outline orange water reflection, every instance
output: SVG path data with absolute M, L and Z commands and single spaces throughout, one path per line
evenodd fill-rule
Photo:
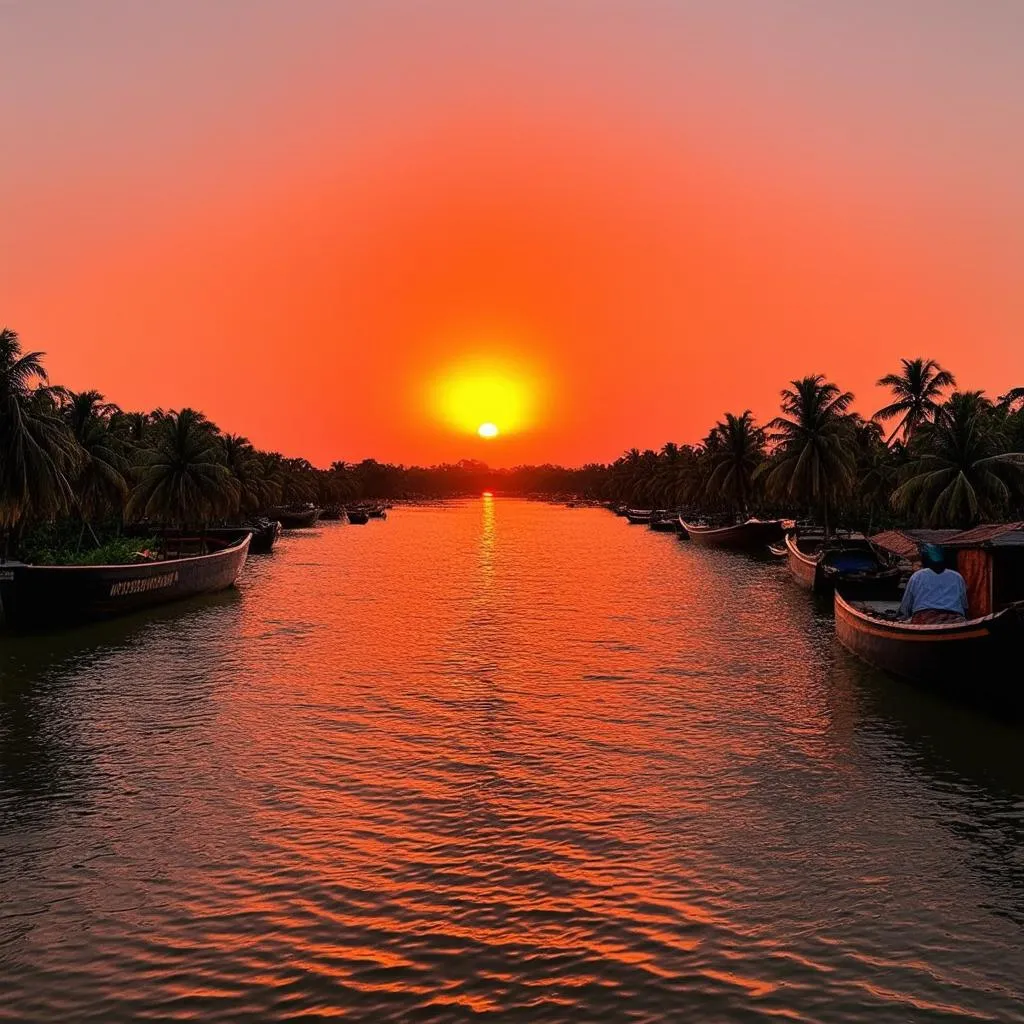
M 833 647 L 830 624 L 773 564 L 699 550 L 592 509 L 565 509 L 486 496 L 452 508 L 403 509 L 361 530 L 338 525 L 286 536 L 274 557 L 254 561 L 234 603 L 155 626 L 67 674 L 57 709 L 74 706 L 73 738 L 86 766 L 66 779 L 74 814 L 35 796 L 53 815 L 7 833 L 0 870 L 5 906 L 26 923 L 7 947 L 21 965 L 8 1006 L 26 1018 L 61 995 L 62 1007 L 97 1006 L 112 1019 L 146 1011 L 207 1020 L 347 1011 L 356 1018 L 617 1020 L 666 1019 L 682 1007 L 691 1019 L 861 1020 L 911 1007 L 926 1020 L 951 1006 L 1009 1020 L 1020 983 L 1014 949 L 1024 890 L 994 836 L 1013 846 L 1012 796 L 928 773 L 886 722 L 866 716 L 863 684 Z M 0 788 L 7 805 L 20 811 L 28 798 Z M 953 818 L 973 825 L 963 836 L 948 826 Z

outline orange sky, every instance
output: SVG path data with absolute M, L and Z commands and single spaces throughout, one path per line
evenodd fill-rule
M 780 386 L 797 373 L 824 372 L 857 393 L 865 413 L 883 404 L 871 383 L 906 354 L 938 357 L 969 386 L 999 390 L 1024 383 L 1024 61 L 1024 6 L 1014 2 L 778 3 L 559 2 L 183 3 L 84 2 L 1 7 L 0 24 L 8 55 L 0 68 L 0 319 L 46 353 L 54 378 L 75 388 L 96 387 L 126 408 L 195 406 L 257 444 L 324 463 L 370 457 L 412 463 L 481 456 L 494 464 L 612 459 L 625 447 L 698 440 L 726 409 L 772 416 Z M 498 364 L 532 392 L 529 422 L 489 443 L 445 423 L 431 404 L 431 386 L 460 366 Z

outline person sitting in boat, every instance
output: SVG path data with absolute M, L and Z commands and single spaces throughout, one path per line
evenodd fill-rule
M 914 572 L 907 584 L 900 608 L 900 617 L 914 624 L 941 624 L 966 620 L 968 609 L 968 600 L 966 582 L 960 573 L 946 567 L 942 549 L 935 545 L 927 544 L 920 548 L 922 568 Z

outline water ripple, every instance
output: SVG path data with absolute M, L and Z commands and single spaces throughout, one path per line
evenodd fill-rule
M 1024 1021 L 1024 780 L 1017 734 L 877 677 L 835 648 L 830 622 L 773 564 L 693 548 L 594 511 L 488 499 L 450 508 L 401 509 L 385 523 L 288 535 L 273 558 L 253 559 L 238 592 L 44 640 L 4 639 L 0 657 L 0 1020 L 115 1020 L 630 1021 Z

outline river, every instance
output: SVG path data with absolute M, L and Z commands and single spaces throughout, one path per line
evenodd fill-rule
M 400 508 L 363 528 L 331 523 L 285 536 L 273 556 L 251 557 L 237 591 L 51 637 L 0 638 L 0 1021 L 353 1019 L 379 1021 L 1024 1021 L 1024 734 L 875 674 L 836 646 L 830 619 L 775 563 L 695 548 L 603 512 L 487 497 L 445 507 Z

